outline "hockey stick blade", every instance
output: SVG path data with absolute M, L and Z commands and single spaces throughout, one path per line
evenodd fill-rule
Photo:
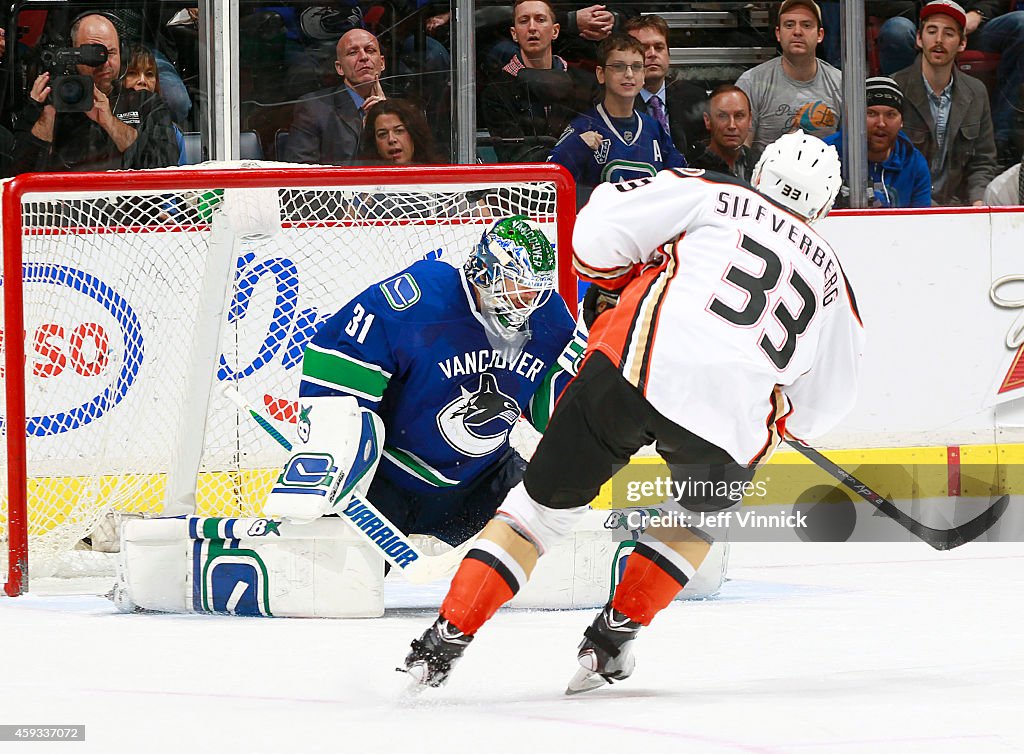
M 473 543 L 474 537 L 448 552 L 433 556 L 426 555 L 413 544 L 410 539 L 395 526 L 367 500 L 353 496 L 339 516 L 347 521 L 363 538 L 412 583 L 418 584 L 427 583 L 441 579 L 453 572 Z M 242 410 L 246 412 L 263 430 L 288 451 L 292 451 L 292 444 L 252 407 L 241 393 L 232 384 L 224 384 L 223 393 Z
M 910 532 L 937 550 L 950 550 L 976 539 L 993 526 L 1000 518 L 1008 507 L 1009 495 L 1002 496 L 985 511 L 970 521 L 949 529 L 937 529 L 926 525 L 900 510 L 893 502 L 873 490 L 844 469 L 830 460 L 818 451 L 798 441 L 787 439 L 787 444 L 863 499 Z

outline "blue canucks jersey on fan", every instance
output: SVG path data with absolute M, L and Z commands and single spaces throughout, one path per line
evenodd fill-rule
M 591 189 L 602 182 L 614 182 L 655 176 L 662 169 L 687 166 L 686 160 L 676 148 L 670 137 L 655 119 L 649 115 L 634 111 L 632 119 L 610 118 L 602 104 L 574 119 L 560 138 L 549 159 L 566 167 L 579 185 Z M 601 141 L 595 150 L 580 136 L 588 132 L 596 132 Z
M 376 473 L 413 492 L 454 488 L 473 481 L 509 449 L 509 433 L 523 412 L 542 429 L 567 375 L 559 365 L 582 351 L 585 344 L 574 338 L 575 324 L 560 296 L 552 295 L 529 319 L 530 338 L 517 356 L 508 361 L 490 345 L 465 272 L 442 261 L 420 261 L 398 274 L 365 290 L 322 324 L 304 354 L 300 396 L 354 395 L 362 406 L 378 412 L 385 424 L 385 452 Z

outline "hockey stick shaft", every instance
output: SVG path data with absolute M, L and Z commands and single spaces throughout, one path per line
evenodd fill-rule
M 223 391 L 226 396 L 242 410 L 247 412 L 254 421 L 271 437 L 286 450 L 291 451 L 293 448 L 292 443 L 285 438 L 273 425 L 252 407 L 235 387 L 229 383 L 225 383 L 223 387 Z
M 830 460 L 818 451 L 798 441 L 787 439 L 787 443 L 802 455 L 887 516 L 937 550 L 949 550 L 976 539 L 996 523 L 1008 507 L 1009 495 L 1002 496 L 982 514 L 963 524 L 949 529 L 937 529 L 926 525 L 900 510 L 890 500 L 876 492 L 849 472 Z
M 428 556 L 415 546 L 410 539 L 370 502 L 364 498 L 352 496 L 344 510 L 339 512 L 339 516 L 347 521 L 360 535 L 367 542 L 412 583 L 428 583 L 444 577 L 452 572 L 472 545 L 473 538 L 450 551 L 439 555 Z M 285 449 L 292 452 L 293 446 L 273 425 L 249 404 L 241 393 L 230 384 L 225 384 L 223 392 L 238 407 L 249 414 L 257 424 Z

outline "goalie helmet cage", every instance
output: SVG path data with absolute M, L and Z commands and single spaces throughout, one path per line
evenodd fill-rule
M 571 238 L 575 212 L 575 187 L 567 171 L 556 165 L 441 166 L 364 168 L 296 167 L 237 161 L 185 169 L 99 173 L 22 175 L 3 185 L 4 409 L 6 488 L 0 507 L 0 558 L 6 559 L 6 595 L 28 591 L 30 560 L 34 576 L 75 575 L 74 553 L 109 511 L 236 516 L 256 516 L 286 452 L 218 387 L 228 383 L 286 434 L 298 418 L 296 397 L 302 351 L 318 324 L 359 291 L 422 258 L 440 258 L 459 265 L 496 217 L 522 213 L 539 223 L 558 250 L 558 289 L 574 311 L 577 285 L 571 267 Z M 422 292 L 397 283 L 386 292 L 395 308 L 411 305 Z M 356 334 L 368 322 L 352 322 Z

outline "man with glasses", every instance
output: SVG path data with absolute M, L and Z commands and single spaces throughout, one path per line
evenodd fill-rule
M 577 206 L 582 206 L 596 186 L 603 182 L 615 182 L 655 176 L 661 169 L 686 166 L 686 160 L 676 148 L 666 130 L 652 116 L 635 111 L 635 100 L 645 82 L 644 48 L 634 37 L 626 35 L 612 35 L 598 46 L 597 80 L 604 86 L 604 98 L 595 107 L 572 121 L 553 150 L 550 159 L 566 167 L 577 181 Z
M 670 69 L 670 55 L 668 43 L 669 29 L 667 22 L 654 13 L 628 19 L 625 24 L 625 31 L 640 42 L 645 52 L 645 83 L 636 102 L 636 111 L 652 115 L 669 133 L 673 142 L 688 161 L 692 163 L 692 157 L 702 152 L 702 143 L 708 136 L 703 114 L 709 97 L 703 88 L 682 78 L 678 71 Z

